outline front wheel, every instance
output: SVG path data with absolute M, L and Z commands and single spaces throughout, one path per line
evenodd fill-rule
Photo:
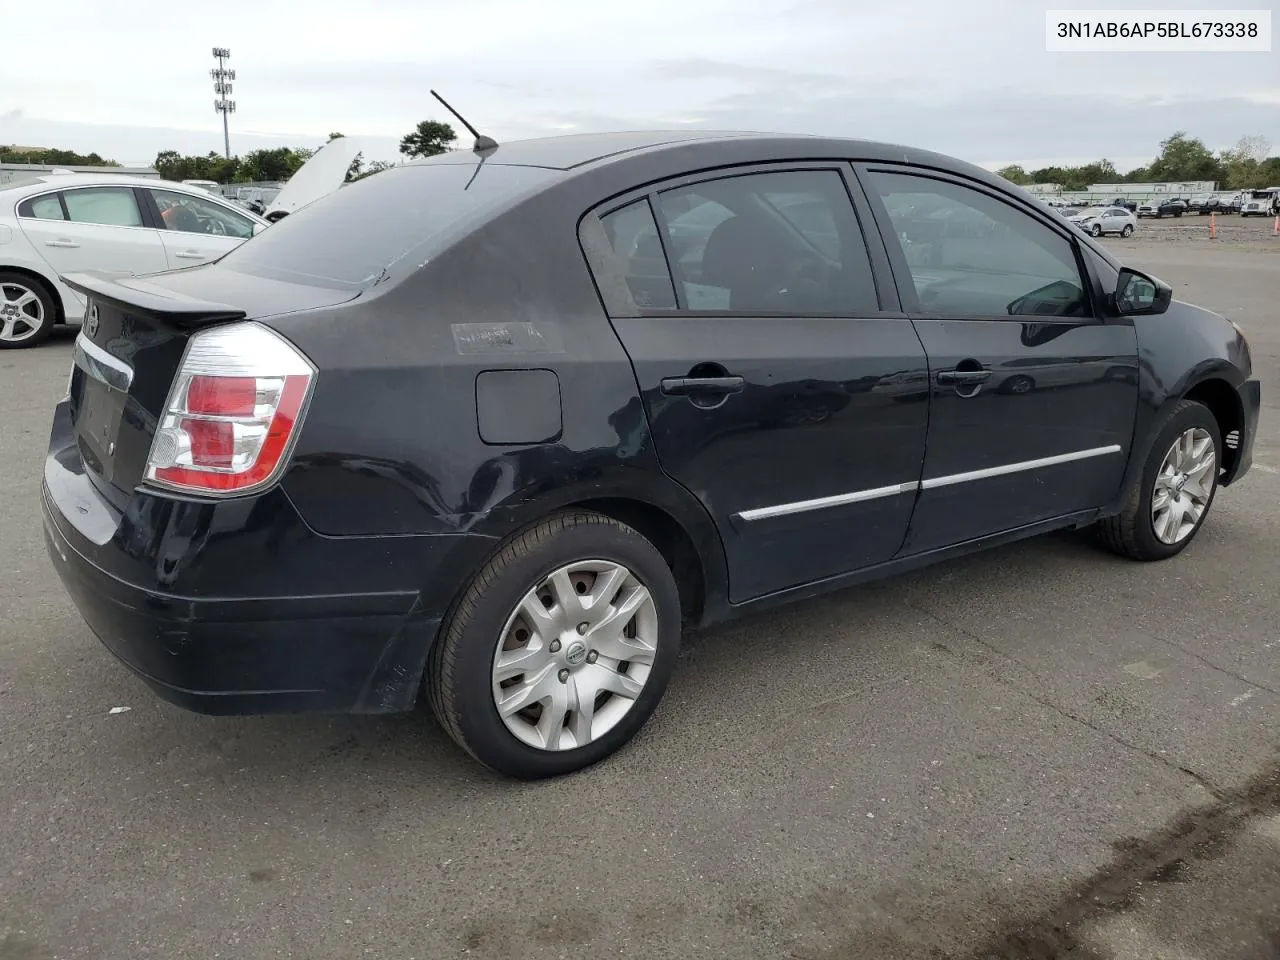
M 1103 234 L 1103 230 L 1100 224 L 1095 224 L 1091 229 L 1091 235 L 1096 238 L 1100 238 Z
M 1132 224 L 1126 224 L 1121 231 L 1121 235 L 1123 238 L 1127 238 L 1131 236 L 1134 232 L 1134 228 Z
M 478 761 L 503 774 L 528 780 L 565 774 L 601 760 L 629 741 L 658 706 L 679 654 L 681 616 L 677 584 L 662 554 L 634 529 L 599 513 L 575 511 L 552 515 L 509 540 L 471 582 L 443 628 L 432 654 L 426 682 L 433 710 L 452 738 Z
M 1182 551 L 1194 538 L 1207 517 L 1216 493 L 1221 459 L 1222 440 L 1217 422 L 1208 408 L 1198 402 L 1183 400 L 1175 406 L 1148 452 L 1141 477 L 1120 514 L 1101 520 L 1096 528 L 1102 543 L 1110 550 L 1135 560 L 1150 561 L 1167 559 Z

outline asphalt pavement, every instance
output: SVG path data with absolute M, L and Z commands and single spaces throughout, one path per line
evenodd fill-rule
M 425 710 L 398 717 L 206 718 L 161 703 L 96 642 L 64 595 L 44 552 L 37 501 L 50 410 L 65 385 L 74 330 L 37 349 L 0 353 L 0 554 L 0 960 L 184 958 L 552 958 L 581 956 L 824 960 L 1030 957 L 1280 958 L 1280 785 L 1280 515 L 1280 378 L 1280 241 L 1210 242 L 1191 229 L 1175 238 L 1145 221 L 1136 238 L 1112 243 L 1131 262 L 1173 282 L 1177 296 L 1226 313 L 1247 329 L 1265 397 L 1252 474 L 1220 495 L 1198 540 L 1175 560 L 1143 566 L 1104 554 L 1076 534 L 1053 535 L 731 624 L 690 639 L 664 704 L 633 745 L 592 770 L 553 782 L 518 784 L 481 771 L 455 748 Z

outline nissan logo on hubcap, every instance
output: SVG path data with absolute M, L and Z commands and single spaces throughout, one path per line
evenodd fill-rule
M 566 662 L 571 666 L 576 666 L 582 663 L 586 659 L 587 650 L 586 645 L 581 642 L 574 642 L 567 648 L 565 656 Z

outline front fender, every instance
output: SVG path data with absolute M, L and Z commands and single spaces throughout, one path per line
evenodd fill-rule
M 1130 459 L 1119 496 L 1103 512 L 1119 513 L 1139 480 L 1152 444 L 1176 404 L 1199 385 L 1215 380 L 1225 382 L 1236 396 L 1251 375 L 1251 359 L 1247 342 L 1237 327 L 1222 315 L 1176 300 L 1165 314 L 1134 317 L 1139 353 L 1139 399 Z

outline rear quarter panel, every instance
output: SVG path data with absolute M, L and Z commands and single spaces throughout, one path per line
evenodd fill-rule
M 459 241 L 396 285 L 347 306 L 276 318 L 268 321 L 307 353 L 321 372 L 283 487 L 309 525 L 327 536 L 476 533 L 498 538 L 560 506 L 591 499 L 626 496 L 661 508 L 681 522 L 698 546 L 720 562 L 720 544 L 701 505 L 660 471 L 628 358 L 607 320 L 577 240 L 578 212 L 590 206 L 572 180 L 523 202 Z M 489 371 L 551 370 L 559 384 L 559 435 L 509 443 L 484 442 L 477 421 L 477 377 Z M 511 407 L 511 423 L 527 422 L 526 411 Z

